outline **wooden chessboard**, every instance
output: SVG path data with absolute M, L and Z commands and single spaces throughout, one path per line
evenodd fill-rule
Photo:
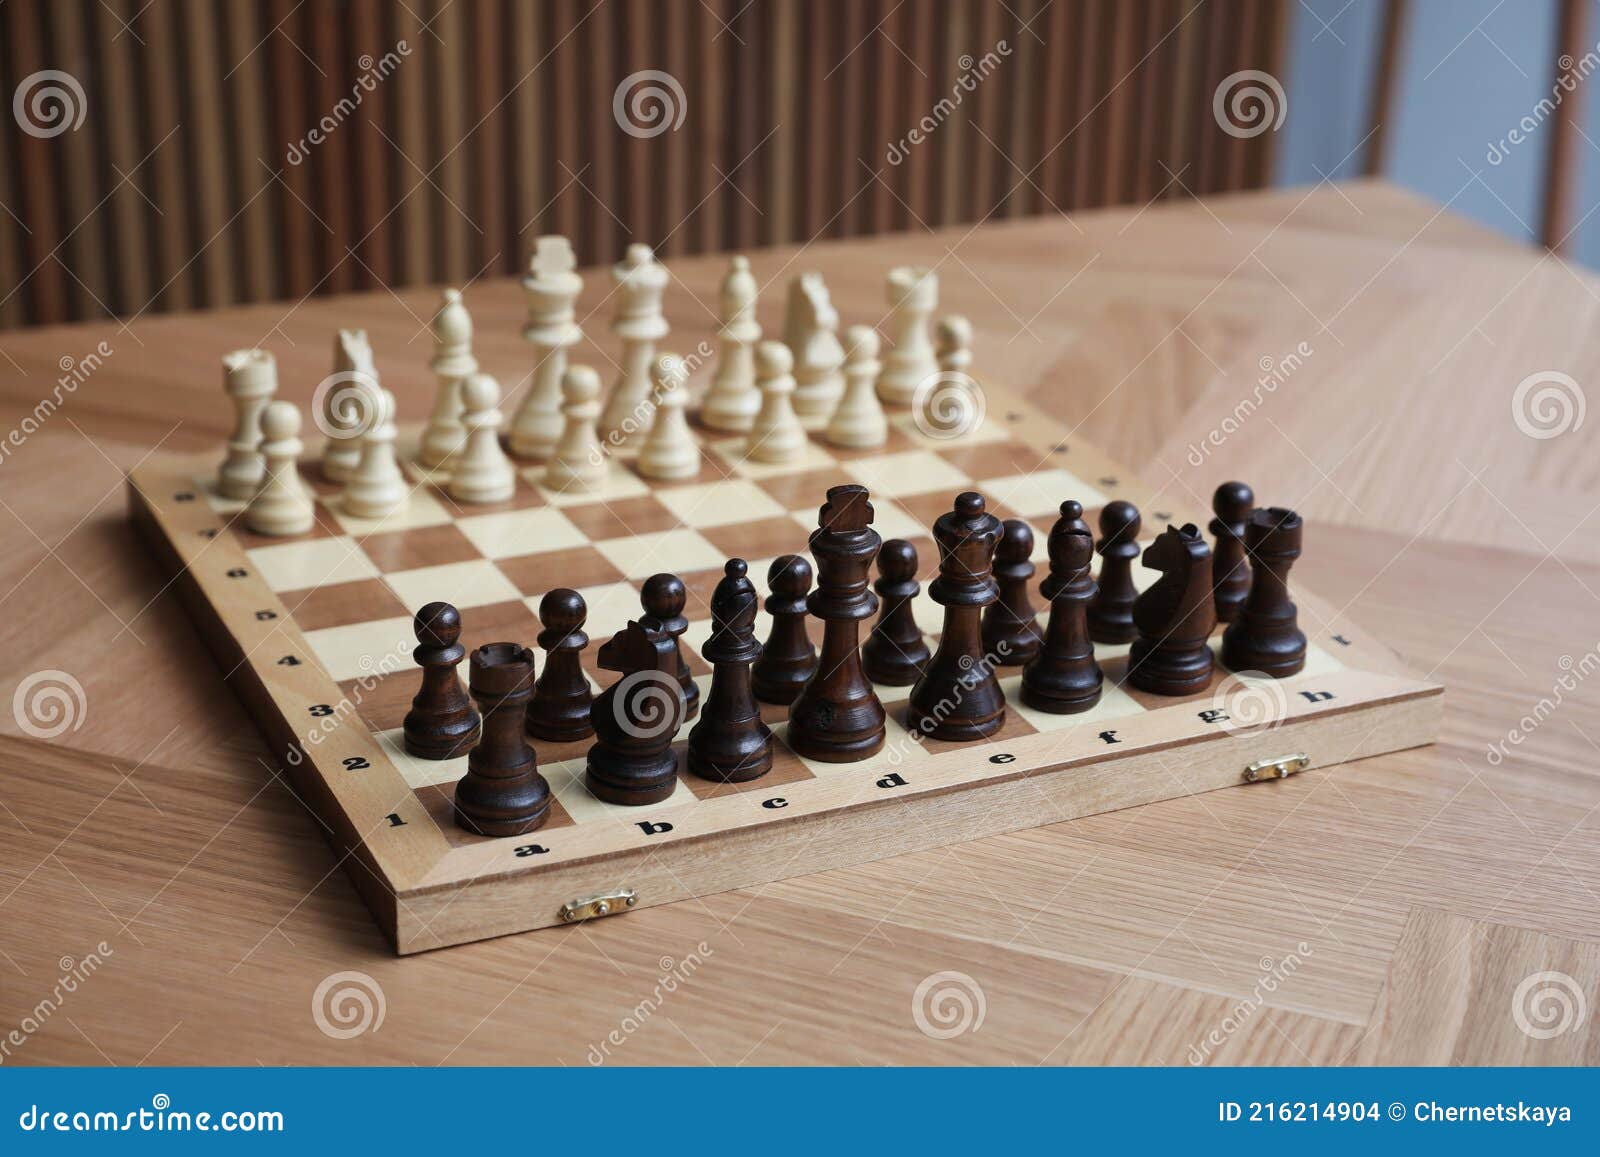
M 1142 509 L 1146 543 L 1170 521 L 1206 523 L 1206 511 L 1164 509 L 1131 474 L 987 382 L 988 416 L 982 428 L 953 441 L 925 436 L 905 414 L 894 417 L 887 446 L 844 452 L 813 439 L 803 462 L 782 467 L 743 462 L 739 440 L 702 431 L 706 459 L 699 477 L 668 484 L 644 481 L 621 456 L 600 493 L 577 496 L 543 491 L 537 466 L 524 466 L 510 502 L 458 507 L 418 467 L 406 465 L 418 487 L 405 514 L 377 523 L 346 516 L 309 456 L 303 474 L 320 499 L 314 531 L 288 541 L 253 535 L 209 483 L 221 455 L 152 457 L 130 475 L 130 511 L 297 790 L 331 834 L 362 894 L 401 954 L 692 897 L 1133 805 L 1258 781 L 1434 741 L 1439 727 L 1441 687 L 1409 672 L 1390 652 L 1291 579 L 1311 649 L 1304 672 L 1289 680 L 1244 680 L 1219 670 L 1206 693 L 1169 700 L 1125 686 L 1127 646 L 1096 647 L 1107 680 L 1101 703 L 1085 714 L 1052 717 L 1019 705 L 1019 668 L 1000 671 L 1009 707 L 1005 726 L 986 742 L 958 744 L 911 738 L 904 724 L 909 688 L 878 687 L 890 717 L 884 751 L 863 763 L 836 765 L 805 760 L 788 748 L 777 725 L 773 771 L 746 785 L 709 784 L 680 770 L 676 792 L 660 804 L 631 808 L 599 802 L 583 786 L 585 744 L 534 744 L 554 796 L 547 825 L 525 838 L 472 837 L 451 822 L 451 795 L 466 761 L 419 761 L 403 752 L 401 722 L 420 679 L 411 659 L 413 610 L 438 598 L 460 607 L 467 648 L 505 639 L 533 645 L 538 600 L 553 586 L 579 588 L 589 606 L 585 668 L 598 690 L 617 677 L 595 666 L 597 644 L 638 614 L 641 582 L 660 570 L 679 574 L 690 590 L 683 650 L 704 692 L 711 670 L 696 650 L 710 634 L 709 598 L 727 556 L 746 557 L 759 590 L 774 556 L 802 552 L 828 485 L 855 480 L 871 489 L 879 534 L 915 542 L 925 584 L 938 560 L 928 529 L 961 489 L 983 492 L 993 514 L 1030 520 L 1042 565 L 1048 529 L 1063 498 L 1081 500 L 1091 525 L 1107 500 L 1126 497 Z M 931 637 L 939 632 L 941 609 L 919 595 L 916 618 Z M 768 723 L 781 724 L 785 708 L 766 707 Z M 1141 587 L 1157 575 L 1135 568 Z

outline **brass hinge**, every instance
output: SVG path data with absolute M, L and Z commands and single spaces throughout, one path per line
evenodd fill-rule
M 638 902 L 637 893 L 631 889 L 622 889 L 618 891 L 566 902 L 561 908 L 558 916 L 564 922 L 576 922 L 606 916 L 635 907 Z
M 1261 760 L 1251 763 L 1242 774 L 1243 782 L 1252 783 L 1273 779 L 1280 779 L 1304 770 L 1309 764 L 1309 756 L 1305 753 L 1295 753 L 1281 757 Z

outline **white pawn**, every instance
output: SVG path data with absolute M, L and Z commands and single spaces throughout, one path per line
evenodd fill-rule
M 447 468 L 450 460 L 464 442 L 465 429 L 461 421 L 462 406 L 459 393 L 460 382 L 479 368 L 471 349 L 474 327 L 459 290 L 452 288 L 444 291 L 441 305 L 431 324 L 436 351 L 430 365 L 438 380 L 434 408 L 421 437 L 418 453 L 419 463 L 431 469 Z
M 844 392 L 844 380 L 840 372 L 844 351 L 837 336 L 839 318 L 821 274 L 809 272 L 802 274 L 791 283 L 789 317 L 786 327 L 787 342 L 794 358 L 796 387 L 792 402 L 800 423 L 807 430 L 823 430 Z
M 564 403 L 565 427 L 546 468 L 543 485 L 554 492 L 587 493 L 598 489 L 606 477 L 608 466 L 596 427 L 600 411 L 598 400 L 601 386 L 598 374 L 589 366 L 578 365 L 567 369 L 562 382 Z
M 871 327 L 858 325 L 849 327 L 844 334 L 846 393 L 830 419 L 824 437 L 830 444 L 843 448 L 870 448 L 884 445 L 887 439 L 887 421 L 876 394 L 875 383 L 881 368 L 878 358 L 880 339 Z
M 656 360 L 654 371 L 656 394 L 654 420 L 637 462 L 638 472 L 644 477 L 657 480 L 676 480 L 695 476 L 700 468 L 701 454 L 685 418 L 686 389 L 683 383 L 685 368 L 683 360 L 673 355 L 663 355 Z
M 806 435 L 793 409 L 792 398 L 796 383 L 792 376 L 793 358 L 788 348 L 780 342 L 763 341 L 756 348 L 756 369 L 763 402 L 746 440 L 746 456 L 755 461 L 774 464 L 794 462 L 804 455 Z
M 621 368 L 600 421 L 600 429 L 615 446 L 636 444 L 647 430 L 650 416 L 651 368 L 656 342 L 667 335 L 669 327 L 662 313 L 661 302 L 669 277 L 664 267 L 655 261 L 649 245 L 632 244 L 612 271 L 618 304 L 611 326 L 622 343 Z
M 760 395 L 755 386 L 754 347 L 762 332 L 755 316 L 758 288 L 747 258 L 741 255 L 732 258 L 729 272 L 722 283 L 720 299 L 722 325 L 719 331 L 720 347 L 718 365 L 701 409 L 701 420 L 712 429 L 733 432 L 748 432 L 760 405 Z
M 508 436 L 512 453 L 534 461 L 544 461 L 551 453 L 564 426 L 561 410 L 561 385 L 567 364 L 567 348 L 583 337 L 575 319 L 575 303 L 583 285 L 569 241 L 561 236 L 542 236 L 537 239 L 528 277 L 523 280 L 528 312 L 522 335 L 535 349 L 534 379 L 512 422 Z
M 466 441 L 455 459 L 447 491 L 452 498 L 465 503 L 492 503 L 510 500 L 515 490 L 515 470 L 499 443 L 498 433 L 504 421 L 499 407 L 501 389 L 497 381 L 489 374 L 477 373 L 467 378 L 461 386 Z
M 381 387 L 377 390 L 373 424 L 362 439 L 360 460 L 344 491 L 342 507 L 345 513 L 364 519 L 381 519 L 406 510 L 409 498 L 409 488 L 396 460 L 395 444 L 397 433 L 395 424 L 396 402 L 392 393 Z
M 355 470 L 361 458 L 360 434 L 373 414 L 369 408 L 373 393 L 379 386 L 373 355 L 365 330 L 341 330 L 336 334 L 333 371 L 318 388 L 323 403 L 316 423 L 327 436 L 321 460 L 322 473 L 331 482 L 347 482 Z
M 894 346 L 884 359 L 884 367 L 878 379 L 877 390 L 880 400 L 891 405 L 910 405 L 918 386 L 938 370 L 929 336 L 929 320 L 937 305 L 938 285 L 936 274 L 931 270 L 912 267 L 897 267 L 889 272 L 887 296 L 891 311 L 888 323 Z
M 259 419 L 262 436 L 260 450 L 264 460 L 264 479 L 247 507 L 244 516 L 247 527 L 258 534 L 274 536 L 290 536 L 310 532 L 314 521 L 313 501 L 299 476 L 298 461 L 303 447 L 298 435 L 302 421 L 298 408 L 291 402 L 279 400 L 268 403 Z
M 264 478 L 264 465 L 259 446 L 261 439 L 260 421 L 262 413 L 277 391 L 276 361 L 271 353 L 258 349 L 244 349 L 224 355 L 224 388 L 237 407 L 236 425 L 218 474 L 217 490 L 222 497 L 238 500 L 249 500 L 255 493 Z

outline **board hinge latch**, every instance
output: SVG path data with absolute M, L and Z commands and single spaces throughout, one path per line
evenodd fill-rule
M 577 922 L 611 915 L 636 907 L 638 902 L 637 893 L 631 889 L 621 889 L 616 891 L 567 902 L 560 908 L 559 915 L 562 922 Z
M 1261 782 L 1267 780 L 1284 778 L 1304 770 L 1309 764 L 1309 756 L 1305 753 L 1294 753 L 1285 756 L 1259 760 L 1250 764 L 1242 774 L 1243 781 L 1249 783 Z

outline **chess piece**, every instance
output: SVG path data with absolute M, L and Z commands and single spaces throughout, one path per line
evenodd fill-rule
M 884 360 L 884 368 L 877 381 L 878 398 L 886 404 L 905 406 L 911 403 L 918 386 L 938 370 L 929 336 L 929 319 L 937 306 L 938 290 L 937 276 L 933 270 L 910 267 L 897 267 L 888 274 L 887 295 L 891 311 L 887 323 L 893 342 L 893 348 Z
M 473 326 L 458 289 L 451 288 L 444 291 L 440 307 L 431 324 L 435 353 L 429 366 L 437 378 L 434 408 L 420 438 L 417 457 L 422 466 L 432 469 L 446 469 L 465 441 L 467 431 L 462 423 L 461 381 L 479 370 L 471 349 Z
M 581 653 L 590 641 L 583 629 L 587 613 L 585 601 L 576 590 L 557 588 L 548 592 L 540 601 L 539 616 L 542 628 L 537 637 L 538 646 L 546 652 L 546 662 L 526 711 L 525 730 L 531 738 L 556 743 L 575 742 L 593 735 L 591 717 L 592 691 L 581 665 Z
M 654 417 L 637 461 L 638 474 L 653 480 L 676 480 L 694 477 L 700 471 L 701 453 L 684 415 L 687 398 L 685 366 L 681 358 L 671 355 L 664 355 L 656 359 L 654 370 L 655 390 Z
M 1297 625 L 1297 609 L 1288 592 L 1287 579 L 1289 569 L 1302 552 L 1303 521 L 1293 510 L 1274 507 L 1251 511 L 1246 522 L 1246 546 L 1253 563 L 1250 591 L 1237 619 L 1222 633 L 1221 660 L 1231 671 L 1255 671 L 1278 679 L 1293 675 L 1304 668 L 1308 641 Z
M 405 751 L 414 757 L 432 760 L 450 760 L 468 753 L 479 737 L 480 714 L 460 682 L 456 667 L 467 655 L 459 640 L 462 624 L 456 607 L 441 601 L 425 605 L 415 616 L 413 625 L 417 643 L 411 655 L 422 669 L 422 683 L 403 722 Z
M 492 376 L 478 372 L 462 382 L 463 422 L 467 434 L 465 443 L 454 458 L 451 477 L 447 487 L 448 494 L 459 502 L 476 504 L 502 502 L 511 498 L 515 488 L 515 471 L 500 445 L 498 436 L 503 420 L 499 405 L 501 394 L 500 386 Z
M 818 668 L 817 654 L 806 631 L 807 599 L 813 576 L 811 565 L 803 556 L 790 554 L 778 557 L 770 564 L 767 577 L 769 593 L 764 606 L 772 621 L 768 637 L 752 670 L 755 697 L 762 702 L 789 705 Z
M 1095 658 L 1093 643 L 1088 634 L 1085 613 L 1096 587 L 1089 570 L 1094 551 L 1094 539 L 1083 518 L 1081 504 L 1068 499 L 1061 504 L 1059 517 L 1052 529 L 1048 541 L 1050 572 L 1041 584 L 1041 594 L 1050 604 L 1047 634 L 1039 653 L 1024 666 L 1020 693 L 1024 706 L 1051 714 L 1072 714 L 1090 709 L 1102 698 L 1103 674 Z
M 1104 644 L 1130 643 L 1137 633 L 1133 623 L 1132 610 L 1138 591 L 1132 579 L 1132 565 L 1141 553 L 1137 540 L 1141 525 L 1140 513 L 1132 503 L 1118 500 L 1106 505 L 1101 512 L 1099 523 L 1101 536 L 1096 548 L 1101 557 L 1101 566 L 1095 596 L 1088 606 L 1087 619 L 1090 635 L 1094 642 Z
M 260 448 L 262 433 L 260 425 L 262 413 L 275 394 L 277 387 L 275 359 L 271 353 L 257 348 L 233 351 L 223 357 L 224 387 L 236 408 L 236 424 L 217 477 L 217 491 L 224 498 L 247 501 L 253 497 L 265 477 L 265 464 Z
M 310 532 L 314 523 L 314 503 L 299 475 L 298 462 L 303 447 L 298 435 L 301 424 L 300 412 L 292 402 L 278 400 L 268 404 L 261 417 L 262 440 L 259 447 L 264 461 L 264 478 L 245 510 L 246 527 L 260 535 L 289 536 Z
M 315 424 L 327 436 L 321 459 L 321 470 L 327 481 L 344 483 L 353 475 L 361 457 L 359 440 L 375 417 L 372 404 L 380 387 L 371 348 L 364 330 L 341 330 L 336 334 L 333 371 L 317 389 L 322 404 Z
M 619 447 L 635 444 L 647 432 L 651 415 L 649 403 L 652 388 L 651 369 L 656 342 L 667 335 L 669 327 L 662 312 L 662 299 L 669 277 L 664 267 L 655 260 L 649 245 L 629 244 L 622 261 L 612 269 L 617 305 L 611 328 L 622 343 L 621 370 L 607 401 L 598 428 L 609 443 Z
M 592 795 L 607 802 L 633 806 L 660 802 L 672 794 L 677 784 L 677 758 L 670 746 L 684 718 L 683 692 L 676 675 L 676 644 L 668 635 L 632 621 L 598 649 L 599 666 L 624 676 L 596 698 L 591 714 L 596 740 L 588 752 L 585 781 Z
M 910 694 L 908 726 L 938 740 L 967 741 L 984 738 L 999 730 L 1005 720 L 1005 700 L 990 657 L 983 653 L 981 610 L 999 599 L 998 587 L 992 573 L 992 560 L 1003 530 L 1000 520 L 988 513 L 982 495 L 968 491 L 957 496 L 953 509 L 937 519 L 932 531 L 940 551 L 940 574 L 929 586 L 929 598 L 947 608 L 937 650 Z
M 793 359 L 788 348 L 778 342 L 764 341 L 757 346 L 756 357 L 758 384 L 762 397 L 761 405 L 746 439 L 746 457 L 758 462 L 779 464 L 797 461 L 804 455 L 806 435 L 795 414 L 791 400 L 796 385 L 791 374 Z
M 672 641 L 675 658 L 674 674 L 682 686 L 685 706 L 684 718 L 692 717 L 698 711 L 700 691 L 682 654 L 680 639 L 689 625 L 683 613 L 688 593 L 681 579 L 672 574 L 659 573 L 646 580 L 641 591 L 641 604 L 644 612 L 639 621 L 648 628 L 660 632 Z
M 1253 507 L 1254 493 L 1244 482 L 1225 482 L 1214 492 L 1213 503 L 1214 516 L 1208 527 L 1214 538 L 1213 572 L 1216 585 L 1215 598 L 1217 617 L 1220 622 L 1234 622 L 1251 588 L 1251 570 L 1246 551 L 1246 521 Z
M 839 318 L 820 273 L 807 272 L 794 279 L 790 286 L 789 319 L 786 325 L 785 340 L 793 356 L 796 387 L 792 399 L 793 408 L 802 428 L 808 430 L 824 430 L 844 391 L 844 379 L 840 371 L 846 354 L 837 337 Z
M 1044 642 L 1036 618 L 1037 613 L 1029 596 L 1029 584 L 1037 569 L 1031 560 L 1035 537 L 1025 521 L 1009 518 L 1002 525 L 1002 534 L 995 552 L 993 570 L 999 592 L 998 600 L 984 610 L 981 625 L 984 653 L 1000 667 L 1021 666 L 1036 655 Z
M 1128 680 L 1134 687 L 1162 696 L 1183 696 L 1206 690 L 1215 665 L 1208 640 L 1216 624 L 1211 549 L 1192 523 L 1179 528 L 1168 527 L 1144 552 L 1143 565 L 1161 572 L 1161 577 L 1137 597 L 1132 613 L 1138 634 L 1128 654 Z
M 973 357 L 971 348 L 973 337 L 972 326 L 966 317 L 959 315 L 950 315 L 940 320 L 935 329 L 935 358 L 937 367 L 941 374 L 969 378 Z
M 883 446 L 887 439 L 887 422 L 876 393 L 876 380 L 882 368 L 878 358 L 880 343 L 877 333 L 868 326 L 852 326 L 844 332 L 846 356 L 843 372 L 846 384 L 844 395 L 828 421 L 824 436 L 828 443 L 841 448 L 856 449 Z
M 886 735 L 886 713 L 860 663 L 859 625 L 877 610 L 877 599 L 868 589 L 868 572 L 882 542 L 871 526 L 874 515 L 866 488 L 855 483 L 830 487 L 819 515 L 819 525 L 808 540 L 818 567 L 817 587 L 806 600 L 809 612 L 824 622 L 824 639 L 816 673 L 801 689 L 790 709 L 787 737 L 789 746 L 802 757 L 830 763 L 854 762 L 871 756 L 882 748 Z
M 547 235 L 537 238 L 528 276 L 522 280 L 528 312 L 521 336 L 533 346 L 535 366 L 532 383 L 510 426 L 509 443 L 513 455 L 543 463 L 552 453 L 563 431 L 562 384 L 567 366 L 567 348 L 581 340 L 582 334 L 575 320 L 575 304 L 584 283 L 575 271 L 576 261 L 570 244 L 565 237 Z
M 724 574 L 711 598 L 712 633 L 700 651 L 714 669 L 701 720 L 690 730 L 687 745 L 687 770 L 703 778 L 723 782 L 743 782 L 764 776 L 772 767 L 772 732 L 762 718 L 752 690 L 751 664 L 763 650 L 755 635 L 757 600 L 755 589 L 746 576 L 748 564 L 740 558 L 727 561 Z
M 469 753 L 467 774 L 455 785 L 454 812 L 457 825 L 468 831 L 489 836 L 520 836 L 541 827 L 548 817 L 551 797 L 546 779 L 538 772 L 537 757 L 524 737 L 523 718 L 534 686 L 534 656 L 530 650 L 513 642 L 490 643 L 473 651 L 469 661 L 469 688 L 482 716 L 481 737 Z
M 761 403 L 761 397 L 755 386 L 754 348 L 762 332 L 755 315 L 758 287 L 746 257 L 739 255 L 732 258 L 729 271 L 721 286 L 720 301 L 722 325 L 718 332 L 720 346 L 718 364 L 702 404 L 701 421 L 711 429 L 739 433 L 748 432 Z
M 547 464 L 542 483 L 549 490 L 566 493 L 590 493 L 599 489 L 607 474 L 607 460 L 595 425 L 601 410 L 598 401 L 600 382 L 598 374 L 590 367 L 581 365 L 568 368 L 562 383 L 565 424 L 555 450 Z
M 402 512 L 408 507 L 410 489 L 396 459 L 395 445 L 397 434 L 395 419 L 396 402 L 392 393 L 380 387 L 378 391 L 378 407 L 375 421 L 362 440 L 360 460 L 343 493 L 342 506 L 345 513 L 364 519 L 383 519 Z
M 921 588 L 916 580 L 917 556 L 914 544 L 902 539 L 891 539 L 882 544 L 877 561 L 879 577 L 874 584 L 874 591 L 879 597 L 881 609 L 879 617 L 862 648 L 863 668 L 873 683 L 891 686 L 910 686 L 921 677 L 931 654 L 914 616 L 912 602 Z

